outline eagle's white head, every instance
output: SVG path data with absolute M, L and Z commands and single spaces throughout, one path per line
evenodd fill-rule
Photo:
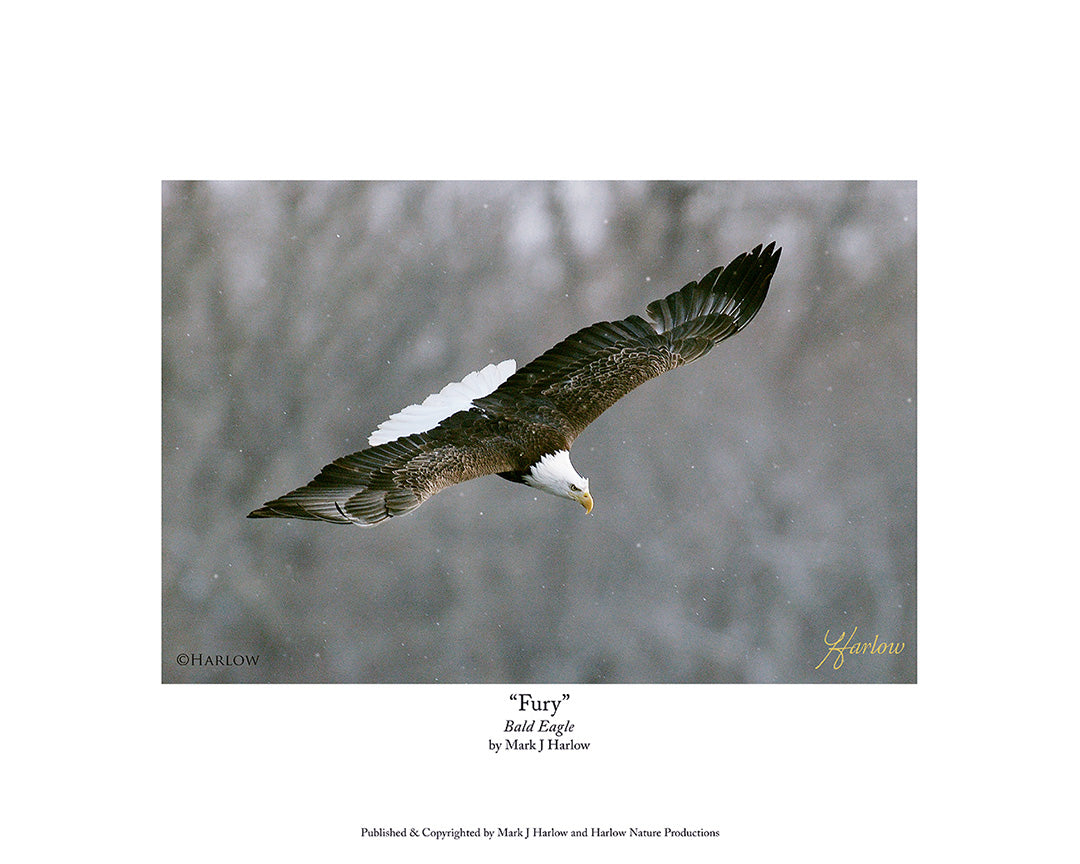
M 580 503 L 588 514 L 592 510 L 593 500 L 590 494 L 588 479 L 581 477 L 571 463 L 568 450 L 560 450 L 554 453 L 542 456 L 538 462 L 532 465 L 524 480 L 530 486 Z

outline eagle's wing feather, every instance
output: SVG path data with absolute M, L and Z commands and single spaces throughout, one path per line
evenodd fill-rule
M 636 315 L 614 322 L 598 322 L 573 334 L 512 375 L 490 395 L 476 401 L 477 406 L 503 410 L 532 401 L 553 406 L 563 419 L 563 431 L 570 441 L 604 411 L 637 386 L 669 370 L 696 360 L 718 343 L 744 328 L 760 309 L 781 253 L 771 244 L 740 255 L 726 267 L 717 267 L 698 282 L 692 282 L 665 298 L 650 303 L 646 310 L 653 324 Z
M 308 484 L 266 504 L 248 515 L 253 518 L 273 516 L 370 525 L 413 510 L 429 497 L 445 487 L 491 473 L 510 470 L 513 466 L 510 456 L 511 448 L 503 438 L 484 434 L 485 418 L 464 410 L 443 421 L 433 430 L 407 436 L 339 458 L 327 466 Z

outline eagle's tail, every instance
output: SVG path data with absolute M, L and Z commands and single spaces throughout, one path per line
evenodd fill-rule
M 308 484 L 266 504 L 248 514 L 250 518 L 295 518 L 370 526 L 391 517 L 401 515 L 418 507 L 428 496 L 401 484 L 394 469 L 408 462 L 419 450 L 415 436 L 408 436 L 337 459 L 328 465 Z
M 761 308 L 780 257 L 781 250 L 772 243 L 766 246 L 759 245 L 748 253 L 741 254 L 725 267 L 717 267 L 697 282 L 692 282 L 666 297 L 648 304 L 647 311 L 658 333 L 667 336 L 672 343 L 689 343 L 703 351 L 683 360 L 695 359 L 720 341 L 736 333 L 749 323 Z

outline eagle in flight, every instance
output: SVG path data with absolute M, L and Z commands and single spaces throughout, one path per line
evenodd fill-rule
M 782 251 L 772 243 L 758 247 L 647 307 L 650 322 L 636 315 L 614 322 L 599 322 L 578 331 L 517 371 L 513 360 L 492 364 L 389 417 L 369 438 L 369 447 L 328 464 L 311 482 L 252 511 L 249 518 L 281 517 L 370 526 L 415 509 L 429 497 L 452 485 L 492 473 L 580 503 L 588 513 L 594 508 L 588 482 L 571 465 L 569 450 L 575 438 L 605 410 L 643 382 L 702 357 L 716 344 L 742 330 L 760 310 Z

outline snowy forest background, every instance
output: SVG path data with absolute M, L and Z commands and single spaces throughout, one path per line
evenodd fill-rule
M 911 682 L 916 680 L 916 193 L 914 182 L 720 183 L 167 183 L 163 184 L 162 407 L 162 680 L 169 682 Z M 765 306 L 749 327 L 696 363 L 645 384 L 604 414 L 574 444 L 574 464 L 590 481 L 594 512 L 492 476 L 445 490 L 409 515 L 366 529 L 290 520 L 247 520 L 249 510 L 308 481 L 330 460 L 364 447 L 369 433 L 390 414 L 482 366 L 513 356 L 522 365 L 580 326 L 627 316 L 755 245 L 775 239 L 784 251 Z M 858 627 L 856 639 L 906 643 L 901 654 L 848 657 L 837 671 L 823 641 Z M 175 660 L 179 653 L 260 655 L 256 667 L 184 667 Z

